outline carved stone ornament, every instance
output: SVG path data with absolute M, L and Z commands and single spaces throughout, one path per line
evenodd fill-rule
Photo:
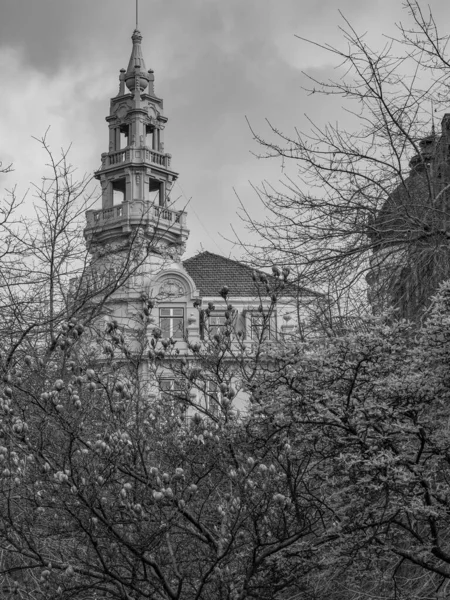
M 116 113 L 117 117 L 118 117 L 121 119 L 122 119 L 127 115 L 128 109 L 127 111 L 127 106 L 122 104 L 118 109 Z
M 181 262 L 181 258 L 184 253 L 186 250 L 186 243 L 181 243 L 183 244 L 169 245 L 165 253 L 170 259 L 177 263 Z
M 187 293 L 184 287 L 178 280 L 172 279 L 166 279 L 162 284 L 159 289 L 158 297 L 159 299 L 164 298 L 174 298 L 183 296 Z

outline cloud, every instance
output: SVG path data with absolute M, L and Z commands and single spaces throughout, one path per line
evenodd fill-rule
M 237 189 L 246 206 L 259 211 L 256 197 L 248 181 L 258 183 L 265 178 L 276 183 L 282 174 L 280 161 L 259 161 L 250 153 L 259 151 L 246 122 L 246 116 L 259 133 L 270 135 L 265 118 L 289 135 L 295 135 L 295 127 L 306 130 L 310 127 L 304 113 L 320 124 L 342 117 L 341 100 L 306 95 L 302 89 L 305 82 L 302 70 L 324 77 L 336 75 L 333 57 L 297 39 L 296 35 L 335 45 L 345 45 L 337 26 L 342 24 L 335 0 L 312 2 L 293 0 L 141 0 L 140 28 L 144 36 L 143 47 L 147 67 L 155 69 L 157 94 L 162 96 L 169 121 L 166 131 L 166 149 L 173 154 L 173 166 L 180 171 L 180 184 L 191 201 L 192 209 L 188 216 L 191 235 L 187 251 L 192 254 L 199 245 L 217 252 L 214 240 L 235 221 L 238 204 L 233 188 Z M 0 25 L 0 67 L 6 87 L 0 98 L 0 134 L 3 141 L 2 159 L 14 161 L 16 170 L 6 181 L 18 181 L 23 189 L 42 175 L 42 156 L 30 136 L 41 136 L 51 124 L 50 141 L 54 149 L 73 143 L 72 160 L 82 172 L 95 170 L 99 165 L 101 152 L 107 150 L 108 130 L 104 118 L 108 113 L 110 97 L 117 93 L 119 68 L 127 65 L 131 48 L 130 37 L 134 26 L 133 1 L 123 0 L 4 0 Z M 383 43 L 382 32 L 394 33 L 393 20 L 406 19 L 401 0 L 342 0 L 339 6 L 360 32 L 370 26 L 368 38 L 375 46 Z M 434 0 L 433 5 L 437 15 L 445 15 L 445 0 Z

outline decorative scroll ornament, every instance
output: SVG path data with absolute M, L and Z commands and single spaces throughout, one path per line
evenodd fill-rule
M 172 298 L 181 297 L 185 295 L 186 291 L 183 285 L 179 281 L 172 279 L 166 279 L 162 284 L 159 289 L 158 297 L 159 299 L 164 298 Z

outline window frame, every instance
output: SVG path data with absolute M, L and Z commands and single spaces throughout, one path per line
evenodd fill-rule
M 161 393 L 168 392 L 177 392 L 182 391 L 182 381 L 173 377 L 161 377 L 159 381 L 159 389 Z M 167 383 L 170 385 L 165 390 L 163 385 Z
M 223 310 L 218 309 L 211 311 L 209 315 L 207 315 L 203 312 L 200 324 L 201 328 L 201 340 L 207 340 L 213 338 L 216 334 L 220 335 L 226 326 L 227 319 L 225 313 L 227 310 L 225 306 Z M 233 308 L 230 320 L 231 321 L 230 325 L 233 330 L 235 330 L 238 314 L 238 310 Z M 224 321 L 221 323 L 210 323 L 211 319 L 220 319 Z
M 173 338 L 175 340 L 185 340 L 185 308 L 178 306 L 159 306 L 159 328 L 161 331 L 163 339 Z M 181 320 L 181 326 L 176 327 L 174 324 L 176 320 Z M 167 329 L 163 325 L 163 320 L 167 320 L 169 325 Z M 161 311 L 170 311 L 169 315 L 163 315 Z M 173 311 L 180 311 L 182 315 L 177 315 L 173 314 Z M 176 334 L 180 331 L 180 335 Z M 164 334 L 168 332 L 167 336 Z
M 275 311 L 273 311 L 269 314 L 266 312 L 262 312 L 255 310 L 249 310 L 246 314 L 246 337 L 253 342 L 273 342 L 277 341 L 278 334 L 277 325 L 277 316 Z M 255 325 L 254 322 L 257 318 L 261 319 L 261 325 Z M 266 326 L 265 332 L 262 329 Z
M 172 376 L 172 377 L 166 376 L 168 377 L 161 377 L 158 382 L 159 392 L 159 397 L 165 404 L 170 405 L 171 411 L 173 416 L 175 410 L 179 409 L 179 414 L 182 420 L 186 420 L 187 414 L 187 406 L 176 396 L 182 393 L 183 389 L 183 381 Z M 164 384 L 169 384 L 168 388 L 164 389 Z
M 213 381 L 207 380 L 205 385 L 205 389 L 203 394 L 205 401 L 205 410 L 209 413 L 214 417 L 217 417 L 219 414 L 221 405 L 221 395 L 219 387 L 217 383 Z

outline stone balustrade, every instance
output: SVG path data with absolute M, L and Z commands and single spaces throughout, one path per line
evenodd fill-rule
M 169 169 L 171 166 L 171 155 L 162 153 L 158 151 L 145 147 L 135 148 L 137 147 L 127 147 L 127 148 L 117 151 L 102 154 L 102 169 L 124 163 L 151 163 L 163 166 L 165 168 Z
M 160 220 L 167 221 L 173 223 L 179 223 L 185 226 L 186 222 L 186 213 L 179 211 L 174 211 L 164 207 L 154 206 L 153 209 L 153 214 L 155 219 Z
M 90 210 L 86 211 L 87 228 L 101 227 L 116 222 L 132 220 L 136 222 L 143 221 L 150 221 L 156 224 L 160 222 L 166 227 L 176 225 L 186 227 L 186 213 L 182 211 L 177 211 L 164 207 L 156 206 L 140 200 L 136 200 L 131 202 L 123 202 L 122 204 L 99 210 Z

